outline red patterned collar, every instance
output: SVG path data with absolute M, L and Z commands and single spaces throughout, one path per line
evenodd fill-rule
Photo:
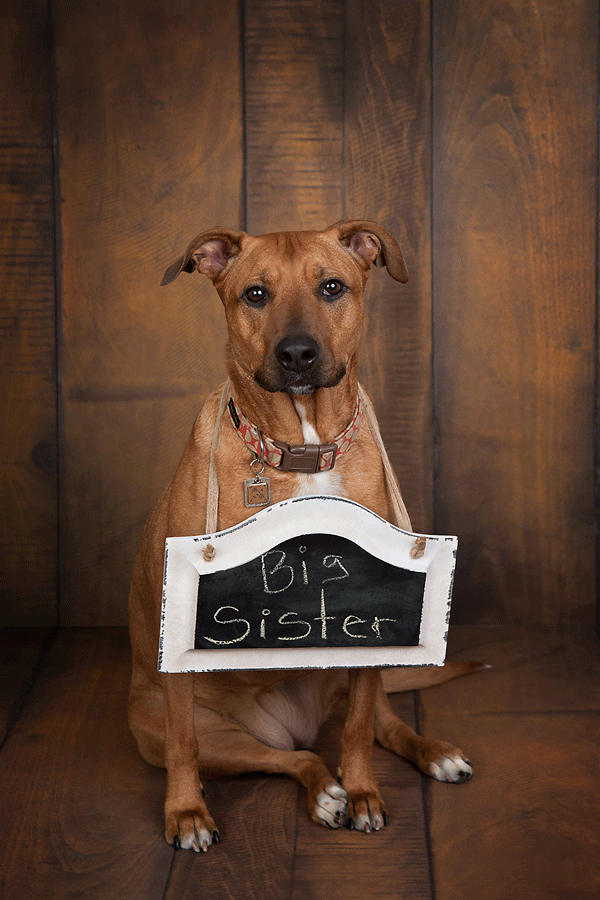
M 336 460 L 350 449 L 358 433 L 362 416 L 362 401 L 359 395 L 352 420 L 342 433 L 329 444 L 308 444 L 297 446 L 290 446 L 282 442 L 273 440 L 261 434 L 258 429 L 239 409 L 231 396 L 227 407 L 233 426 L 244 443 L 256 454 L 256 458 L 281 471 L 301 472 L 305 474 L 313 474 L 330 470 L 334 467 Z

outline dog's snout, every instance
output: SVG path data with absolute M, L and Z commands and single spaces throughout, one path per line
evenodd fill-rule
M 282 367 L 288 371 L 298 373 L 304 372 L 310 368 L 319 356 L 319 345 L 315 339 L 307 335 L 284 337 L 278 344 L 275 351 L 276 358 Z

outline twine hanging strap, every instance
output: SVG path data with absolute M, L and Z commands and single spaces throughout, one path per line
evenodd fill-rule
M 359 383 L 358 391 L 364 406 L 366 419 L 382 459 L 388 493 L 398 527 L 408 531 L 412 531 L 410 519 L 401 495 L 398 484 L 381 436 L 377 420 L 372 404 Z
M 217 479 L 215 458 L 221 422 L 231 390 L 231 385 L 228 377 L 224 383 L 213 432 L 210 455 L 207 492 L 206 523 L 206 534 L 211 534 L 217 532 L 217 527 L 219 492 L 218 479 Z

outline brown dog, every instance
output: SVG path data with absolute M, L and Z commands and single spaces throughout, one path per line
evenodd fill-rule
M 441 781 L 463 782 L 472 776 L 472 768 L 460 750 L 447 743 L 426 741 L 395 717 L 388 702 L 379 670 L 263 671 L 160 675 L 157 666 L 165 537 L 206 534 L 208 467 L 221 390 L 209 396 L 198 417 L 173 481 L 158 500 L 146 525 L 130 592 L 130 625 L 133 659 L 129 722 L 145 760 L 167 769 L 166 840 L 180 847 L 206 851 L 219 834 L 205 804 L 200 775 L 234 775 L 253 771 L 287 773 L 307 787 L 309 813 L 314 821 L 336 828 L 345 823 L 360 831 L 379 830 L 388 821 L 370 761 L 374 739 Z M 224 305 L 228 330 L 227 354 L 231 391 L 238 409 L 267 437 L 292 446 L 333 443 L 353 419 L 357 403 L 357 353 L 363 316 L 363 291 L 370 266 L 377 261 L 400 283 L 408 278 L 401 250 L 389 232 L 371 221 L 340 222 L 323 231 L 276 233 L 258 237 L 221 228 L 201 233 L 165 274 L 164 285 L 181 273 L 197 270 L 212 279 Z M 380 451 L 364 418 L 348 452 L 340 453 L 333 469 L 289 471 L 269 466 L 272 504 L 299 494 L 339 494 L 356 501 L 389 521 L 394 519 Z M 255 454 L 245 445 L 227 410 L 222 415 L 214 459 L 219 487 L 218 530 L 226 529 L 257 512 L 245 505 L 244 487 Z M 349 695 L 349 709 L 342 733 L 338 784 L 319 757 L 307 748 L 327 715 L 342 694 Z M 440 668 L 388 670 L 384 677 L 387 691 L 424 687 L 472 670 L 477 664 L 457 663 Z M 325 448 L 316 452 L 317 461 L 329 458 Z M 410 530 L 407 516 L 399 524 Z

